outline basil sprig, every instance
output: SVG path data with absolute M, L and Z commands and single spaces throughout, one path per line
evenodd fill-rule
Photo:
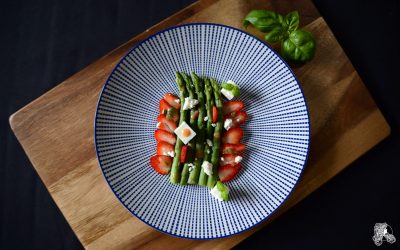
M 284 59 L 292 63 L 304 63 L 312 59 L 315 53 L 315 41 L 311 34 L 311 33 L 298 29 L 299 23 L 299 15 L 298 11 L 291 12 L 284 17 L 281 15 L 275 12 L 267 10 L 251 10 L 243 21 L 243 25 L 247 28 L 251 24 L 257 29 L 264 33 L 268 33 L 264 36 L 266 41 L 273 44 L 279 42 L 281 43 L 281 51 L 280 53 Z

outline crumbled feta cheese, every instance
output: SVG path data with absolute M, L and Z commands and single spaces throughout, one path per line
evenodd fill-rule
M 215 187 L 210 190 L 210 193 L 212 196 L 220 201 L 224 201 L 223 200 L 221 192 L 222 193 L 217 187 L 217 184 Z M 229 189 L 226 185 L 226 189 L 228 189 L 225 191 L 229 193 Z
M 213 167 L 212 169 L 213 165 L 210 162 L 206 161 L 203 162 L 201 167 L 203 168 L 205 173 L 209 176 L 212 176 L 213 172 Z
M 197 105 L 198 104 L 198 100 L 190 98 L 191 97 L 186 97 L 185 100 L 183 107 L 183 110 L 187 110 L 191 109 Z
M 240 163 L 241 162 L 243 158 L 240 156 L 236 156 L 234 160 L 236 164 L 237 163 Z
M 207 139 L 206 142 L 209 147 L 212 147 L 213 144 L 211 140 L 209 139 Z
M 220 160 L 223 161 L 225 160 L 224 157 L 221 157 Z
M 208 116 L 205 116 L 204 119 L 204 121 L 207 121 L 208 120 Z
M 167 156 L 174 157 L 175 153 L 172 151 L 170 151 L 165 154 L 169 155 Z
M 233 123 L 232 119 L 229 119 L 229 118 L 225 120 L 224 123 L 224 127 L 227 131 L 228 130 L 232 127 L 232 123 Z
M 183 143 L 186 144 L 192 139 L 196 136 L 196 132 L 194 131 L 193 130 L 186 122 L 182 122 L 181 125 L 174 130 L 174 132 Z M 188 136 L 184 136 L 184 130 L 188 131 L 189 129 L 190 133 Z
M 159 129 L 161 124 L 161 122 L 158 122 L 156 126 L 157 129 Z
M 175 99 L 174 102 L 179 103 L 180 103 L 180 100 L 179 99 Z
M 212 196 L 220 201 L 223 201 L 223 199 L 220 191 L 215 187 L 213 188 L 212 188 L 210 192 Z
M 224 89 L 223 87 L 221 90 L 221 92 L 228 100 L 232 100 L 234 97 L 233 93 L 232 92 L 232 91 Z
M 211 127 L 216 127 L 216 124 L 214 123 L 210 124 L 213 126 Z
M 191 172 L 195 169 L 195 165 L 193 163 L 189 163 L 188 165 L 189 167 L 188 171 Z

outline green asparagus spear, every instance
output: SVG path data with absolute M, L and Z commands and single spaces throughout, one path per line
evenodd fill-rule
M 205 83 L 204 88 L 204 93 L 206 97 L 206 108 L 208 120 L 207 119 L 206 135 L 206 139 L 210 139 L 211 140 L 213 136 L 212 115 L 212 110 L 214 99 L 213 94 L 213 90 L 211 85 L 209 79 L 205 79 L 204 82 Z M 207 183 L 208 177 L 203 168 L 202 167 L 200 171 L 199 184 L 206 187 Z M 210 161 L 210 154 L 206 154 L 206 157 L 204 157 L 203 162 L 206 161 Z M 212 150 L 207 146 L 206 147 L 206 153 L 210 151 Z
M 212 112 L 212 107 L 214 106 L 214 102 L 213 89 L 212 87 L 209 79 L 206 79 L 205 82 L 205 90 L 204 92 L 206 96 L 206 107 L 208 120 L 207 121 L 207 130 L 206 128 L 207 134 L 207 138 L 210 139 L 212 138 L 213 133 L 212 118 L 213 117 Z
M 178 137 L 177 140 L 175 147 L 175 154 L 171 168 L 170 177 L 170 182 L 174 184 L 178 184 L 180 181 L 181 168 L 180 167 L 180 156 L 183 144 L 183 143 Z M 187 95 L 186 86 L 185 88 L 185 83 L 181 75 L 177 71 L 176 76 L 176 81 L 178 86 L 179 92 L 179 96 L 181 104 L 180 113 L 179 124 L 180 124 L 185 121 L 187 115 L 187 111 L 183 110 L 183 106 L 185 98 Z
M 201 166 L 201 162 L 200 165 L 200 171 L 199 182 L 198 180 L 199 185 L 203 186 L 207 186 L 208 176 L 204 171 L 203 167 L 202 169 Z M 206 144 L 204 148 L 204 152 L 205 152 L 203 160 L 206 161 L 210 162 L 211 155 L 211 151 L 210 147 Z
M 203 85 L 201 80 L 193 71 L 191 75 L 199 103 L 198 104 L 198 110 L 199 112 L 197 122 L 197 133 L 196 148 L 194 165 L 194 169 L 190 173 L 188 183 L 191 184 L 197 184 L 198 182 L 202 160 L 204 156 L 204 147 L 205 127 L 205 123 L 204 118 L 206 114 L 206 110 L 204 104 Z
M 214 91 L 213 90 L 214 94 L 215 103 L 218 113 L 218 119 L 214 130 L 213 139 L 212 152 L 211 159 L 211 163 L 213 166 L 213 174 L 208 179 L 207 186 L 212 189 L 215 185 L 217 181 L 218 177 L 218 167 L 220 152 L 220 147 L 222 134 L 223 122 L 223 104 L 222 102 L 220 88 L 218 84 L 215 80 L 216 79 L 211 79 L 211 84 Z
M 188 146 L 186 158 L 186 162 L 183 167 L 181 177 L 180 184 L 185 185 L 187 184 L 189 176 L 189 168 L 190 168 L 189 164 L 193 162 L 196 144 L 196 138 L 198 135 L 196 137 L 191 140 L 188 144 Z M 189 96 L 192 99 L 196 99 L 196 95 L 191 78 L 187 75 L 181 71 L 181 75 L 184 79 Z M 192 129 L 197 133 L 197 121 L 198 117 L 197 117 L 199 112 L 197 109 L 193 108 L 190 111 L 190 115 L 189 124 Z

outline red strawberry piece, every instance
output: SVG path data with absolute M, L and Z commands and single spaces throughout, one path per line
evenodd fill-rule
M 166 116 L 168 119 L 173 121 L 176 122 L 179 120 L 179 114 L 178 110 L 172 107 L 168 109 L 166 113 Z
M 164 175 L 168 174 L 170 171 L 173 159 L 172 157 L 160 155 L 155 155 L 150 158 L 150 163 L 151 165 L 157 173 Z
M 234 144 L 224 143 L 226 144 L 222 144 L 222 154 L 234 154 L 241 155 L 244 151 L 246 146 L 244 145 L 246 144 L 237 143 L 239 144 Z
M 220 159 L 220 166 L 228 165 L 229 164 L 234 165 L 239 164 L 242 159 L 241 156 L 234 154 L 223 154 Z M 235 161 L 236 157 L 240 157 L 239 162 L 237 162 Z
M 160 142 L 161 141 L 166 142 L 172 145 L 174 145 L 176 143 L 176 139 L 175 135 L 169 132 L 159 129 L 155 131 L 155 139 Z
M 174 121 L 170 120 L 166 117 L 167 116 L 162 114 L 158 116 L 157 121 L 159 123 L 160 123 L 157 128 L 161 129 L 161 123 L 164 123 L 168 128 L 167 132 L 168 131 L 173 133 L 174 131 L 177 127 Z M 165 130 L 166 130 L 166 129 L 162 129 Z M 165 126 L 163 127 L 165 128 Z
M 233 164 L 226 164 L 228 165 L 221 166 L 218 168 L 218 172 L 219 178 L 221 182 L 227 182 L 231 180 L 237 175 L 241 168 L 239 164 L 231 165 Z
M 222 138 L 222 143 L 236 144 L 240 143 L 240 141 L 243 136 L 243 130 L 239 127 L 235 127 L 237 128 L 232 128 L 225 132 L 225 133 Z
M 174 147 L 173 145 L 163 141 L 161 141 L 157 143 L 157 145 L 156 154 L 159 155 L 169 156 L 173 157 L 174 153 Z
M 159 104 L 159 108 L 160 114 L 166 114 L 167 110 L 172 107 L 168 102 L 163 99 L 161 99 Z
M 190 118 L 192 120 L 196 120 L 198 118 L 199 112 L 198 110 L 195 110 L 192 114 Z
M 241 101 L 236 100 L 234 101 L 229 101 L 224 103 L 223 106 L 223 110 L 224 114 L 228 114 L 233 112 L 237 112 L 243 109 L 244 107 L 244 103 Z
M 168 131 L 166 132 L 174 133 L 174 131 L 173 131 L 164 123 L 159 122 L 157 125 L 157 128 L 161 130 Z
M 212 110 L 212 122 L 215 123 L 217 122 L 218 118 L 218 111 L 215 105 L 214 107 L 213 105 Z
M 245 121 L 247 120 L 248 116 L 246 112 L 242 111 L 237 111 L 239 112 L 233 112 L 229 114 L 224 117 L 224 123 L 226 119 L 232 119 L 232 123 L 231 128 L 235 128 L 246 122 Z
M 186 158 L 188 147 L 187 145 L 184 145 L 181 150 L 180 161 L 181 163 L 185 163 L 186 159 Z
M 176 109 L 180 109 L 180 101 L 178 97 L 170 93 L 166 93 L 164 96 L 164 99 L 168 104 Z

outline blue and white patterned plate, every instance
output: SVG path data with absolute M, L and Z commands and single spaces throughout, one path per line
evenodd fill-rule
M 106 180 L 117 197 L 130 212 L 149 225 L 163 232 L 184 238 L 207 239 L 223 237 L 238 233 L 250 228 L 269 217 L 284 201 L 293 189 L 305 165 L 309 146 L 309 120 L 307 106 L 301 89 L 293 73 L 281 58 L 264 43 L 256 38 L 240 30 L 226 26 L 214 24 L 196 23 L 169 28 L 150 37 L 133 48 L 121 60 L 112 72 L 105 84 L 99 100 L 95 120 L 95 142 L 98 159 Z M 215 77 L 220 83 L 231 79 L 241 86 L 242 93 L 240 99 L 245 102 L 245 109 L 249 116 L 249 121 L 245 124 L 243 141 L 247 146 L 242 163 L 242 169 L 238 176 L 229 183 L 231 201 L 221 202 L 211 196 L 208 188 L 190 185 L 184 186 L 170 184 L 168 177 L 157 174 L 149 164 L 149 158 L 155 154 L 156 146 L 154 135 L 157 121 L 159 101 L 166 92 L 178 93 L 175 78 L 175 71 L 194 72 L 201 76 Z

